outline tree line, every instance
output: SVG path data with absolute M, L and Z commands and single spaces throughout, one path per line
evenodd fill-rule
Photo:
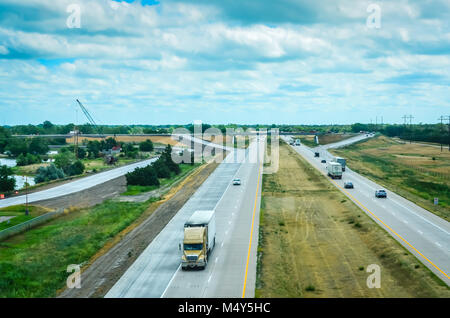
M 432 124 L 408 125 L 394 124 L 385 124 L 381 125 L 356 123 L 351 126 L 352 132 L 368 131 L 372 131 L 381 133 L 389 137 L 398 137 L 405 140 L 408 140 L 448 144 L 450 140 L 448 125 Z
M 165 149 L 158 159 L 153 163 L 145 167 L 141 168 L 137 168 L 133 171 L 126 174 L 127 185 L 152 186 L 159 186 L 160 184 L 159 178 L 170 178 L 172 174 L 178 175 L 181 171 L 180 165 L 173 161 L 171 156 L 172 152 L 172 148 L 169 144 Z

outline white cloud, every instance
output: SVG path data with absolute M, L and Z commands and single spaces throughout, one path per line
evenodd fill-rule
M 316 4 L 307 3 L 302 7 L 309 12 L 305 23 L 295 20 L 295 15 L 274 5 L 274 22 L 264 22 L 265 16 L 253 17 L 235 11 L 230 3 L 161 1 L 159 6 L 143 6 L 138 2 L 129 3 L 106 0 L 79 1 L 82 7 L 82 29 L 67 29 L 65 8 L 71 1 L 32 0 L 21 3 L 18 10 L 28 19 L 16 20 L 18 15 L 5 13 L 0 32 L 0 97 L 4 101 L 0 108 L 17 105 L 30 110 L 30 116 L 15 117 L 12 113 L 5 120 L 40 121 L 47 119 L 66 122 L 71 115 L 69 106 L 75 98 L 81 98 L 99 114 L 104 110 L 104 123 L 147 122 L 154 123 L 192 121 L 195 117 L 212 122 L 241 122 L 274 121 L 301 122 L 319 108 L 331 115 L 334 109 L 342 121 L 356 121 L 369 118 L 372 109 L 391 107 L 384 119 L 399 120 L 408 94 L 421 94 L 413 101 L 419 111 L 440 100 L 443 110 L 449 108 L 450 98 L 445 86 L 449 81 L 446 71 L 450 66 L 450 33 L 447 20 L 439 16 L 423 17 L 424 11 L 421 4 L 404 1 L 382 2 L 382 29 L 369 31 L 365 26 L 367 2 L 329 1 L 320 11 Z M 401 89 L 388 80 L 416 72 L 438 75 L 428 82 L 402 83 Z M 316 117 L 316 121 L 330 122 L 327 116 Z M 299 2 L 282 1 L 295 9 Z M 424 111 L 421 116 L 434 120 L 428 112 Z M 33 109 L 45 109 L 36 116 Z M 289 110 L 290 116 L 284 116 L 283 109 Z M 27 13 L 37 9 L 36 16 Z M 18 3 L 10 2 L 9 10 Z

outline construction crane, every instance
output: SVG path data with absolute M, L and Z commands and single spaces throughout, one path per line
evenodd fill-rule
M 84 105 L 77 99 L 76 100 L 76 101 L 90 123 L 96 130 L 99 135 L 102 139 L 103 140 L 105 140 L 105 136 L 101 133 L 100 129 Z M 109 155 L 105 157 L 105 160 L 107 164 L 114 164 L 117 160 L 114 156 L 110 155 Z M 78 138 L 76 138 L 75 152 L 76 151 L 77 153 L 78 143 Z M 78 132 L 74 132 L 77 134 L 78 136 Z
M 77 99 L 76 100 L 77 102 L 80 107 L 90 123 L 95 128 L 102 139 L 106 138 L 105 137 L 103 134 L 102 135 L 98 126 L 88 111 L 81 102 Z

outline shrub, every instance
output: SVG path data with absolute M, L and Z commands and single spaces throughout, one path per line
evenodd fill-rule
M 24 166 L 42 162 L 40 156 L 36 155 L 33 155 L 29 153 L 25 155 L 21 154 L 16 158 L 17 167 L 18 166 Z
M 132 185 L 149 186 L 154 185 L 159 186 L 159 182 L 156 171 L 152 165 L 151 165 L 141 168 L 137 168 L 132 172 L 126 174 L 127 183 L 128 185 Z
M 307 291 L 312 291 L 310 292 L 315 291 L 315 287 L 313 285 L 309 285 L 304 289 Z
M 181 170 L 178 164 L 175 163 L 172 159 L 171 155 L 172 151 L 172 147 L 169 145 L 168 144 L 164 151 L 161 155 L 160 159 L 164 162 L 169 169 L 171 171 L 178 175 L 181 171 Z
M 35 183 L 39 183 L 51 181 L 52 180 L 61 179 L 65 177 L 65 175 L 62 169 L 58 168 L 53 164 L 49 165 L 51 166 L 45 167 L 41 167 L 37 170 L 37 174 L 34 179 Z
M 11 168 L 10 168 L 5 165 L 4 166 L 0 166 L 0 192 L 10 192 L 14 190 L 16 180 L 12 177 L 11 177 L 13 173 Z
M 157 174 L 158 178 L 170 178 L 171 174 L 171 173 L 165 162 L 161 160 L 161 158 L 152 164 Z
M 67 170 L 67 174 L 70 176 L 79 175 L 83 173 L 85 169 L 85 167 L 83 163 L 79 160 L 76 161 L 76 162 L 69 166 Z
M 153 151 L 154 150 L 154 146 L 151 140 L 149 139 L 147 139 L 139 144 L 139 147 L 140 151 L 147 152 Z

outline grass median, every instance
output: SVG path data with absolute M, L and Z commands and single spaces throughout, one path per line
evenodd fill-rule
M 264 176 L 263 181 L 258 254 L 256 297 L 450 297 L 450 290 L 446 285 L 342 193 L 337 189 L 321 174 L 288 146 L 283 141 L 280 147 L 280 166 L 277 173 Z M 369 274 L 366 270 L 372 263 L 381 267 L 381 288 L 369 288 L 366 283 Z

